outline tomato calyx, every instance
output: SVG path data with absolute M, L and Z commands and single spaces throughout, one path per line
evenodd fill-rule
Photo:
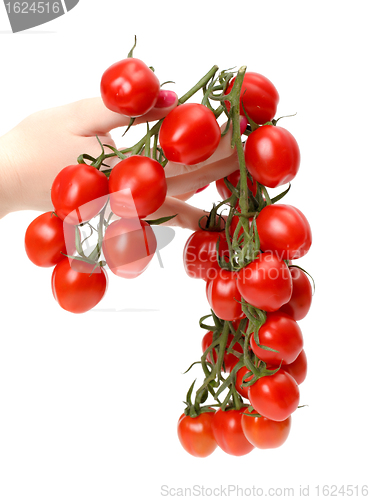
M 186 398 L 184 414 L 193 418 L 199 417 L 198 416 L 203 413 L 214 413 L 215 411 L 213 407 L 207 405 L 202 407 L 201 404 L 205 403 L 208 397 L 208 390 L 206 389 L 196 393 L 195 400 L 192 404 L 192 394 L 196 380 L 194 380 L 187 393 Z

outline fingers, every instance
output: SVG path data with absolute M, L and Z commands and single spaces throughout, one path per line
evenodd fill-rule
M 207 212 L 192 206 L 178 199 L 168 196 L 159 210 L 147 217 L 148 220 L 156 219 L 172 215 L 176 215 L 177 216 L 162 225 L 181 227 L 195 231 L 199 229 L 198 221 L 207 214 Z
M 175 196 L 192 191 L 195 191 L 200 188 L 230 174 L 239 168 L 239 164 L 236 150 L 232 155 L 228 157 L 208 165 L 204 166 L 198 170 L 193 171 L 178 175 L 173 177 L 167 178 L 167 192 L 168 196 Z
M 69 105 L 70 117 L 73 124 L 74 131 L 79 135 L 85 136 L 106 135 L 114 128 L 128 126 L 130 122 L 131 118 L 108 110 L 100 97 L 84 99 L 76 102 Z M 177 96 L 173 91 L 161 90 L 156 105 L 146 115 L 136 118 L 134 124 L 138 124 L 161 119 L 169 113 L 173 108 L 177 106 Z

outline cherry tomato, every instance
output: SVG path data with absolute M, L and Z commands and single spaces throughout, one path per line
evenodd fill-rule
M 282 185 L 291 181 L 296 175 L 298 171 L 300 162 L 300 153 L 298 145 L 293 135 L 284 128 L 270 125 L 266 125 L 259 128 L 250 134 L 245 144 L 244 152 L 246 167 L 255 180 L 265 186 L 272 188 Z
M 255 417 L 251 416 L 258 413 L 255 410 L 250 413 L 246 407 L 241 422 L 242 429 L 246 437 L 256 448 L 263 449 L 267 449 L 276 448 L 282 445 L 287 440 L 291 427 L 291 416 L 281 421 L 276 421 L 263 417 Z
M 252 335 L 250 341 L 251 348 L 258 358 L 267 363 L 278 365 L 281 363 L 288 364 L 293 362 L 302 350 L 303 346 L 303 336 L 299 325 L 288 315 L 279 311 L 267 313 L 266 321 L 259 330 L 259 342 L 261 346 L 267 347 L 279 352 L 266 350 L 256 344 L 254 333 Z
M 206 412 L 194 418 L 182 414 L 178 422 L 177 429 L 179 440 L 184 449 L 190 454 L 196 457 L 205 457 L 214 452 L 217 447 L 217 443 L 214 437 L 212 429 L 212 424 L 214 413 Z
M 298 209 L 291 205 L 279 204 L 275 204 L 264 207 L 261 211 L 256 220 L 257 228 L 260 241 L 260 247 L 262 251 L 273 251 L 281 260 L 288 260 L 300 258 L 306 254 L 310 248 L 312 243 L 312 236 L 310 226 L 304 214 Z
M 216 119 L 212 111 L 204 105 L 195 103 L 186 103 L 174 108 L 165 118 L 161 126 L 159 134 L 159 141 L 166 157 L 170 161 L 187 165 L 193 165 L 206 160 L 214 153 L 217 148 L 221 138 L 221 131 Z
M 288 268 L 284 261 L 279 260 L 276 256 L 270 253 L 262 253 L 250 264 L 239 271 L 237 281 L 237 287 L 242 297 L 251 305 L 269 312 L 276 311 L 284 304 L 289 301 L 292 294 L 292 278 Z
M 225 232 L 209 231 L 199 229 L 192 234 L 187 241 L 184 248 L 183 259 L 185 270 L 188 275 L 193 278 L 208 280 L 212 279 L 217 275 L 219 268 L 217 257 L 217 243 L 219 240 L 219 256 L 227 258 L 229 254 L 228 247 L 226 239 Z
M 68 224 L 77 225 L 90 220 L 97 215 L 104 206 L 108 198 L 108 179 L 104 174 L 93 167 L 85 164 L 79 164 L 66 167 L 59 172 L 53 182 L 51 189 L 51 199 L 57 215 Z
M 304 349 L 302 350 L 296 359 L 290 364 L 282 364 L 281 369 L 285 371 L 291 375 L 299 385 L 305 380 L 307 373 L 307 358 Z
M 131 218 L 136 217 L 143 218 L 153 213 L 160 208 L 166 198 L 167 190 L 167 185 L 163 168 L 160 163 L 150 158 L 138 155 L 134 155 L 123 160 L 114 166 L 109 178 L 109 188 L 111 209 L 117 216 Z
M 238 410 L 230 409 L 223 411 L 220 407 L 214 415 L 212 423 L 212 428 L 215 439 L 219 447 L 225 452 L 234 456 L 242 456 L 251 452 L 254 448 L 245 435 L 242 429 L 242 420 L 244 419 L 243 415 L 245 408 L 242 408 Z
M 229 373 L 239 360 L 234 354 L 225 352 L 223 362 L 224 367 L 226 372 Z M 202 342 L 202 349 L 204 353 L 209 346 L 213 343 L 213 331 L 208 331 L 204 336 Z M 243 353 L 243 348 L 237 341 L 234 345 L 232 349 L 239 353 Z M 216 348 L 212 349 L 213 362 L 216 364 L 218 359 Z M 228 336 L 226 347 L 227 348 L 229 347 L 234 337 L 231 333 Z M 210 351 L 207 355 L 207 360 L 212 363 L 211 353 Z
M 84 313 L 96 306 L 102 300 L 107 288 L 107 278 L 106 271 L 100 267 L 94 268 L 94 266 L 83 261 L 73 260 L 71 264 L 68 258 L 63 258 L 55 267 L 52 276 L 52 291 L 55 299 L 62 308 L 73 313 Z
M 229 198 L 232 194 L 228 187 L 227 187 L 225 183 L 224 178 L 222 178 L 216 181 L 216 188 L 219 194 L 223 200 Z M 227 175 L 227 179 L 235 188 L 240 180 L 240 170 L 237 170 L 228 176 Z M 248 176 L 247 180 L 247 184 L 253 195 L 256 196 L 257 192 L 257 184 L 255 181 L 251 181 Z
M 239 394 L 245 398 L 249 399 L 249 386 L 242 386 L 242 383 L 250 381 L 253 377 L 253 375 L 248 368 L 244 366 L 237 371 L 236 376 L 236 380 L 235 387 Z
M 132 117 L 137 117 L 146 114 L 156 103 L 160 90 L 160 82 L 152 70 L 141 60 L 134 58 L 128 58 L 114 64 L 107 69 L 104 73 L 101 80 L 101 96 L 106 107 L 112 111 Z
M 311 306 L 312 298 L 312 290 L 310 282 L 306 274 L 299 268 L 293 266 L 289 268 L 292 277 L 293 289 L 291 299 L 278 310 L 287 313 L 296 321 L 303 319 L 307 314 Z
M 293 377 L 280 369 L 277 373 L 259 378 L 249 389 L 249 399 L 254 409 L 260 414 L 265 417 L 275 421 L 282 421 L 286 419 L 297 409 L 299 402 L 299 389 L 297 384 Z
M 243 315 L 240 302 L 241 302 L 241 296 L 237 287 L 237 273 L 220 268 L 215 278 L 207 281 L 206 292 L 207 298 L 210 305 L 215 314 L 220 318 L 224 320 L 231 321 L 241 318 Z
M 157 246 L 155 235 L 151 226 L 143 220 L 122 218 L 110 224 L 106 230 L 103 240 L 102 246 L 105 259 L 110 270 L 117 276 L 129 279 L 134 278 L 143 273 L 148 266 L 156 250 Z
M 260 74 L 252 72 L 246 72 L 242 83 L 240 105 L 240 114 L 245 116 L 244 109 L 251 119 L 258 124 L 263 124 L 270 121 L 274 118 L 279 100 L 279 95 L 275 87 L 270 80 Z M 230 82 L 224 94 L 229 94 L 235 82 L 235 77 Z M 230 105 L 229 101 L 224 101 L 229 112 L 230 109 Z
M 69 249 L 74 240 L 75 229 L 73 225 L 63 224 L 63 221 L 52 212 L 46 212 L 33 220 L 26 230 L 25 239 L 25 248 L 28 258 L 36 265 L 42 267 L 50 267 L 54 266 L 66 256 L 62 254 L 67 254 L 65 237 L 69 244 Z M 66 235 L 64 233 L 65 229 Z

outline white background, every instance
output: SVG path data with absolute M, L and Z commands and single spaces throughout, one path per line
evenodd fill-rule
M 219 449 L 207 459 L 196 459 L 186 453 L 177 440 L 176 429 L 186 391 L 199 372 L 181 375 L 200 355 L 202 334 L 197 319 L 209 311 L 203 283 L 187 277 L 182 266 L 182 248 L 191 231 L 177 229 L 174 242 L 162 251 L 163 270 L 155 257 L 147 272 L 134 282 L 111 277 L 109 291 L 97 311 L 75 316 L 60 309 L 50 293 L 50 270 L 37 268 L 28 261 L 23 248 L 24 232 L 38 212 L 13 213 L 0 221 L 1 255 L 0 410 L 0 500 L 73 500 L 161 498 L 161 484 L 180 489 L 198 484 L 210 488 L 235 484 L 243 488 L 293 487 L 298 498 L 300 486 L 310 486 L 310 497 L 316 497 L 315 485 L 364 485 L 368 480 L 369 411 L 368 394 L 369 309 L 368 232 L 369 137 L 368 18 L 365 1 L 257 2 L 139 2 L 81 0 L 77 7 L 65 16 L 26 33 L 11 34 L 4 6 L 0 5 L 0 136 L 32 112 L 98 94 L 101 74 L 111 64 L 125 57 L 136 34 L 139 38 L 135 55 L 154 67 L 161 81 L 175 80 L 174 88 L 180 96 L 216 63 L 221 69 L 246 64 L 249 70 L 262 73 L 272 80 L 281 95 L 277 116 L 298 112 L 297 116 L 280 123 L 294 134 L 301 148 L 301 169 L 285 202 L 298 206 L 311 222 L 314 240 L 311 251 L 300 263 L 315 276 L 317 289 L 310 314 L 301 322 L 309 364 L 309 375 L 301 390 L 301 403 L 309 405 L 294 413 L 292 432 L 284 446 L 275 450 L 256 450 L 242 458 L 228 456 Z M 214 185 L 190 201 L 207 210 L 218 197 Z

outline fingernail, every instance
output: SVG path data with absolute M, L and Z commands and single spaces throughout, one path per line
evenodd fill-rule
M 240 118 L 240 134 L 243 134 L 247 127 L 248 123 L 248 121 L 246 117 L 242 115 Z
M 172 106 L 177 100 L 177 94 L 174 92 L 170 90 L 163 90 L 161 89 L 158 96 L 156 103 L 154 107 L 157 108 L 166 108 Z

